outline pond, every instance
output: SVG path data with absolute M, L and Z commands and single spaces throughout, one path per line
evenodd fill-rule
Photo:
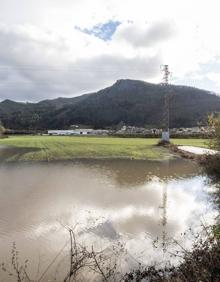
M 178 240 L 186 247 L 190 247 L 191 238 L 180 235 L 190 228 L 196 229 L 200 227 L 202 222 L 212 222 L 215 216 L 208 193 L 209 187 L 206 182 L 206 178 L 202 176 L 196 163 L 178 158 L 164 162 L 116 160 L 80 160 L 71 162 L 43 163 L 0 163 L 0 261 L 10 265 L 12 244 L 16 241 L 16 247 L 19 252 L 20 259 L 29 259 L 29 268 L 33 279 L 39 278 L 50 263 L 55 259 L 53 265 L 41 281 L 48 281 L 59 267 L 58 281 L 67 269 L 66 261 L 69 248 L 69 234 L 66 227 L 74 228 L 77 239 L 81 243 L 99 250 L 116 245 L 121 242 L 126 250 L 126 255 L 123 259 L 123 265 L 134 265 L 139 262 L 144 264 L 161 263 L 170 260 L 177 264 L 177 258 L 170 259 L 173 246 L 168 243 L 172 238 Z M 5 276 L 6 281 L 14 281 Z M 0 272 L 0 277 L 7 275 Z M 156 240 L 157 248 L 154 243 Z

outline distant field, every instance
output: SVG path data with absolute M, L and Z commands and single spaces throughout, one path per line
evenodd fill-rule
M 7 161 L 14 161 L 18 160 L 25 161 L 42 161 L 65 160 L 69 160 L 77 158 L 116 158 L 160 160 L 166 159 L 172 157 L 170 153 L 167 149 L 155 146 L 159 139 L 129 138 L 101 137 L 52 136 L 11 136 L 6 139 L 0 139 L 0 146 L 4 145 L 12 147 L 17 147 L 19 150 L 13 150 L 13 154 L 9 154 L 5 159 Z M 206 140 L 198 139 L 173 139 L 172 142 L 179 145 L 190 145 L 206 147 Z M 22 154 L 19 148 L 30 148 L 28 152 L 24 150 Z

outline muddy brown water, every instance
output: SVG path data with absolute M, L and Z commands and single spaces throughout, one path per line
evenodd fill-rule
M 174 247 L 167 244 L 164 251 L 164 239 L 174 238 L 180 240 L 184 246 L 190 246 L 191 238 L 184 238 L 180 235 L 190 227 L 199 228 L 201 221 L 212 222 L 214 214 L 207 191 L 210 187 L 206 184 L 206 179 L 200 175 L 198 166 L 193 162 L 181 159 L 177 159 L 162 162 L 117 160 L 85 160 L 69 162 L 47 163 L 26 163 L 0 164 L 0 262 L 4 261 L 10 268 L 12 242 L 16 242 L 16 246 L 19 251 L 20 260 L 29 259 L 29 270 L 33 279 L 38 279 L 49 263 L 59 254 L 49 272 L 41 281 L 45 281 L 59 275 L 58 281 L 62 281 L 62 275 L 67 271 L 65 262 L 69 248 L 68 240 L 69 236 L 65 226 L 74 227 L 79 241 L 88 247 L 92 245 L 98 250 L 123 242 L 126 249 L 126 262 L 130 264 L 138 262 L 148 264 L 156 262 L 160 263 L 170 258 L 169 251 Z M 0 281 L 13 281 L 4 273 L 0 270 Z M 153 240 L 157 240 L 158 248 L 153 247 Z M 59 266 L 58 275 L 56 271 Z

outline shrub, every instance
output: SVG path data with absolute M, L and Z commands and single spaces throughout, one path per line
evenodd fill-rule
M 5 133 L 5 129 L 1 121 L 0 122 L 0 135 L 3 135 Z
M 220 151 L 220 114 L 215 117 L 214 115 L 209 116 L 208 118 L 208 122 L 209 124 L 212 128 L 213 129 L 212 138 L 210 142 L 210 147 Z

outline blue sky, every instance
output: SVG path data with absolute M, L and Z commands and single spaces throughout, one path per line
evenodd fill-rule
M 87 34 L 96 36 L 97 37 L 105 41 L 111 40 L 112 36 L 115 32 L 117 28 L 120 24 L 120 22 L 119 21 L 115 21 L 111 20 L 106 23 L 101 23 L 96 25 L 90 29 L 86 28 L 82 29 L 78 27 L 76 28 Z

